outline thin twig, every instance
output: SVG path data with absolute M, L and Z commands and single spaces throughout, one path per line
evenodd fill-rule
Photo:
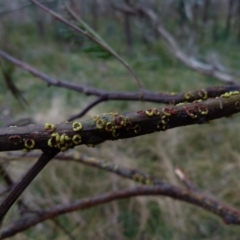
M 139 4 L 117 5 L 112 1 L 113 8 L 119 11 L 132 14 L 133 15 L 146 16 L 150 21 L 152 26 L 154 27 L 165 44 L 166 47 L 171 54 L 182 63 L 186 66 L 201 74 L 212 77 L 226 84 L 238 84 L 238 79 L 231 75 L 231 71 L 224 71 L 213 64 L 209 64 L 201 61 L 197 59 L 197 58 L 193 56 L 189 56 L 182 50 L 177 41 L 171 33 L 167 31 L 162 24 L 158 16 L 153 10 Z
M 204 99 L 217 97 L 226 92 L 235 91 L 240 91 L 240 85 L 235 85 L 215 86 L 193 91 L 189 91 L 184 93 L 164 93 L 160 92 L 144 91 L 144 95 L 141 98 L 139 92 L 128 92 L 126 91 L 122 92 L 118 92 L 108 91 L 96 88 L 86 86 L 66 81 L 51 77 L 20 60 L 15 58 L 4 51 L 0 49 L 0 56 L 6 60 L 11 62 L 17 66 L 28 72 L 37 78 L 41 79 L 49 85 L 51 85 L 63 88 L 68 89 L 85 94 L 88 96 L 91 95 L 104 99 L 104 101 L 115 100 L 120 100 L 135 101 L 139 101 L 140 98 L 144 101 L 162 103 L 171 104 L 175 104 L 183 102 L 192 102 L 199 99 Z M 85 107 L 89 110 L 91 108 Z
M 33 0 L 30 0 L 31 2 L 51 15 L 57 20 L 65 24 L 69 27 L 73 29 L 75 31 L 87 37 L 92 41 L 98 45 L 106 51 L 113 55 L 120 63 L 122 63 L 131 74 L 134 78 L 140 90 L 142 90 L 142 86 L 140 81 L 138 77 L 129 64 L 124 60 L 111 48 L 104 42 L 100 41 L 100 39 L 91 34 L 87 31 L 82 29 L 75 25 L 71 23 L 58 14 L 46 7 L 37 1 Z M 85 25 L 87 28 L 86 24 Z
M 140 196 L 165 196 L 192 204 L 198 206 L 215 214 L 222 218 L 226 224 L 240 224 L 240 212 L 212 198 L 206 196 L 202 194 L 185 189 L 180 188 L 176 186 L 169 184 L 165 183 L 160 185 L 154 186 L 143 186 L 108 192 L 103 194 L 92 197 L 77 200 L 68 204 L 61 204 L 50 208 L 46 210 L 38 211 L 38 214 L 34 216 L 24 216 L 1 230 L 1 239 L 3 239 L 12 236 L 48 219 L 51 219 L 60 215 L 68 213 L 79 210 L 86 209 L 102 204 L 117 200 L 133 197 Z
M 195 192 L 199 190 L 196 187 L 190 180 L 183 171 L 179 168 L 177 168 L 176 170 L 175 168 L 175 173 L 178 177 L 183 183 L 187 188 L 188 189 L 192 191 L 196 191 Z
M 5 15 L 13 13 L 17 11 L 19 11 L 25 8 L 33 6 L 32 5 L 30 2 L 29 4 L 23 5 L 17 8 L 9 10 L 1 10 L 0 13 L 0 17 L 4 16 Z M 51 3 L 57 0 L 51 0 L 49 1 L 45 1 L 41 3 Z
M 89 157 L 82 155 L 74 154 L 74 156 L 64 155 L 58 155 L 55 159 L 55 160 L 66 161 L 72 161 L 96 168 L 104 170 L 110 172 L 114 173 L 122 177 L 131 179 L 142 184 L 151 185 L 160 185 L 164 183 L 165 182 L 156 177 L 152 176 L 149 175 L 136 169 L 132 169 L 126 168 L 112 162 L 109 162 L 103 161 L 93 157 Z
M 3 164 L 0 164 L 0 175 L 2 176 L 8 187 L 5 189 L 5 193 L 6 193 L 8 189 L 10 192 L 11 188 L 12 190 L 16 184 L 15 183 L 9 174 L 4 167 Z M 21 212 L 23 208 L 26 208 L 26 205 L 22 199 L 19 199 L 17 203 L 20 211 Z
M 109 100 L 104 96 L 100 96 L 102 97 L 99 97 L 89 104 L 79 113 L 72 116 L 68 118 L 68 121 L 72 121 L 78 118 L 81 118 L 83 116 L 91 109 L 95 106 L 102 102 Z
M 224 72 L 217 68 L 213 65 L 202 62 L 193 56 L 189 56 L 185 53 L 183 52 L 176 39 L 165 29 L 157 15 L 154 11 L 144 6 L 139 5 L 135 5 L 133 9 L 141 15 L 142 16 L 143 15 L 147 17 L 151 22 L 151 23 L 155 28 L 163 41 L 168 50 L 172 53 L 173 56 L 186 66 L 196 71 L 201 74 L 214 78 L 226 84 L 238 84 L 239 81 L 233 76 L 228 74 L 227 72 Z
M 10 192 L 9 194 L 3 201 L 0 205 L 0 222 L 2 222 L 4 217 L 9 210 L 19 197 L 32 181 L 45 166 L 59 151 L 55 149 L 52 149 L 44 151 L 38 160 L 33 166 L 25 175 L 14 187 Z

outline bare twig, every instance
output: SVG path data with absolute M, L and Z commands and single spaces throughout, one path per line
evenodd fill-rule
M 13 186 L 17 186 L 16 185 L 9 173 L 7 172 L 3 165 L 4 164 L 0 164 L 0 175 L 2 176 L 8 187 L 5 189 L 5 193 L 6 193 L 8 189 L 9 191 L 15 187 Z M 27 208 L 26 205 L 22 199 L 19 199 L 17 203 L 19 208 L 20 213 L 23 210 L 21 209 L 25 209 Z
M 85 36 L 93 42 L 95 43 L 115 57 L 130 73 L 134 78 L 140 90 L 142 90 L 142 86 L 140 81 L 138 77 L 134 71 L 128 63 L 113 50 L 110 46 L 106 44 L 106 42 L 101 40 L 98 35 L 97 39 L 96 37 L 96 33 L 92 34 L 93 32 L 93 30 L 89 31 L 90 28 L 85 22 L 84 25 L 87 30 L 84 30 L 73 24 L 68 21 L 61 16 L 43 5 L 37 1 L 33 0 L 30 0 L 31 2 L 51 15 L 57 20 L 65 24 L 72 29 L 77 32 Z M 75 17 L 77 16 L 71 11 L 71 15 Z M 83 21 L 80 22 L 83 24 Z M 69 7 L 68 10 L 70 11 Z
M 167 196 L 190 203 L 209 211 L 219 216 L 228 224 L 240 224 L 240 212 L 237 210 L 227 206 L 219 201 L 201 193 L 186 176 L 181 170 L 177 169 L 176 173 L 187 187 L 187 190 L 170 184 L 163 181 L 158 178 L 150 176 L 147 174 L 135 169 L 130 169 L 122 167 L 113 163 L 109 163 L 101 161 L 95 158 L 88 157 L 81 155 L 68 156 L 62 155 L 58 155 L 54 160 L 74 161 L 98 168 L 115 173 L 123 177 L 132 179 L 143 184 L 151 185 L 155 185 L 156 188 L 149 187 L 143 188 L 142 187 L 116 191 L 107 193 L 93 197 L 76 201 L 67 205 L 54 206 L 48 210 L 40 211 L 33 211 L 38 215 L 34 216 L 25 216 L 9 226 L 2 230 L 2 238 L 9 237 L 30 227 L 38 223 L 66 213 L 95 206 L 99 204 L 106 203 L 110 201 L 135 196 L 144 195 L 158 195 Z M 38 155 L 32 153 L 25 157 L 35 157 Z
M 156 28 L 158 32 L 164 41 L 166 45 L 172 54 L 181 62 L 190 68 L 200 73 L 214 78 L 224 83 L 229 84 L 236 84 L 238 83 L 237 79 L 232 76 L 220 71 L 213 66 L 209 64 L 201 62 L 197 59 L 192 56 L 188 56 L 182 51 L 177 42 L 171 34 L 161 25 L 157 16 L 152 10 L 141 7 L 139 10 L 143 13 L 150 19 L 152 23 Z
M 167 183 L 163 183 L 163 184 L 155 186 L 144 186 L 115 191 L 110 192 L 99 195 L 92 197 L 81 199 L 68 204 L 63 204 L 52 207 L 46 210 L 38 211 L 38 214 L 34 216 L 24 216 L 1 230 L 1 239 L 7 238 L 25 230 L 32 226 L 33 226 L 48 219 L 51 219 L 60 215 L 68 213 L 75 211 L 97 206 L 97 205 L 110 202 L 116 200 L 138 196 L 150 196 L 148 195 L 157 196 L 167 196 L 179 200 L 193 204 L 209 211 L 221 217 L 226 224 L 240 224 L 240 212 L 216 200 L 199 193 L 177 187 Z
M 23 107 L 27 107 L 28 105 L 28 103 L 24 97 L 22 93 L 19 89 L 14 82 L 14 75 L 15 65 L 14 65 L 11 63 L 4 64 L 6 63 L 2 61 L 0 61 L 0 68 L 2 75 L 4 81 L 6 85 L 9 90 L 19 103 L 21 103 Z
M 51 77 L 20 60 L 15 58 L 4 51 L 0 49 L 0 56 L 4 59 L 12 63 L 33 75 L 34 76 L 43 80 L 49 85 L 60 87 L 83 93 L 87 95 L 91 95 L 99 97 L 99 103 L 103 101 L 118 100 L 139 101 L 140 98 L 145 101 L 163 103 L 172 104 L 176 104 L 182 102 L 191 102 L 195 100 L 211 98 L 219 96 L 225 92 L 234 91 L 240 91 L 240 85 L 235 85 L 221 86 L 211 87 L 199 90 L 191 91 L 184 93 L 165 93 L 148 91 L 144 90 L 144 94 L 141 98 L 139 92 L 126 92 L 128 91 L 120 92 L 111 92 L 104 90 L 96 88 L 86 86 L 54 78 Z M 88 110 L 90 109 L 87 105 L 86 109 Z M 92 106 L 95 106 L 94 101 Z M 98 100 L 95 101 L 98 102 Z
M 0 13 L 0 17 L 4 16 L 5 15 L 13 13 L 17 11 L 19 11 L 25 8 L 32 6 L 32 4 L 30 3 L 28 4 L 27 4 L 20 6 L 17 8 L 13 9 L 1 10 Z M 57 0 L 51 0 L 42 2 L 43 3 L 51 3 Z
M 96 168 L 113 173 L 114 173 L 122 177 L 127 178 L 139 183 L 147 185 L 160 185 L 165 183 L 166 182 L 158 178 L 145 173 L 137 169 L 132 169 L 124 167 L 121 166 L 112 162 L 108 161 L 101 160 L 94 157 L 89 157 L 84 155 L 77 152 L 73 153 L 75 154 L 59 154 L 52 160 L 59 161 L 75 162 L 79 163 L 92 167 Z M 35 153 L 29 153 L 23 156 L 23 155 L 18 154 L 14 154 L 10 153 L 8 161 L 9 161 L 16 158 L 18 159 L 23 157 L 26 158 L 32 158 L 34 159 L 39 157 L 39 154 Z
M 176 168 L 178 169 L 175 169 L 175 173 L 178 177 L 183 183 L 187 188 L 188 189 L 195 192 L 199 190 L 196 187 L 185 174 L 180 168 Z
M 133 180 L 142 184 L 151 185 L 160 185 L 164 183 L 165 182 L 156 177 L 151 176 L 147 174 L 136 169 L 131 169 L 122 167 L 117 164 L 110 162 L 101 161 L 101 160 L 92 157 L 88 157 L 83 155 L 78 156 L 76 154 L 73 158 L 66 156 L 60 156 L 55 160 L 74 161 L 80 163 L 103 170 L 114 173 L 125 178 L 128 178 Z
M 172 55 L 181 62 L 188 67 L 202 74 L 209 76 L 218 80 L 226 84 L 238 84 L 239 81 L 233 76 L 229 74 L 225 71 L 224 72 L 220 69 L 213 65 L 202 62 L 193 56 L 189 56 L 181 50 L 181 48 L 178 43 L 175 39 L 164 27 L 161 23 L 160 20 L 153 10 L 140 5 L 130 5 L 126 8 L 121 6 L 115 6 L 115 9 L 122 11 L 129 11 L 130 7 L 132 8 L 131 14 L 138 14 L 146 16 L 151 22 L 159 34 L 161 38 L 164 42 L 167 48 Z
M 74 115 L 69 118 L 68 117 L 68 121 L 72 121 L 78 118 L 81 118 L 83 116 L 91 109 L 95 106 L 102 102 L 109 100 L 104 96 L 100 96 L 102 97 L 99 97 L 89 104 L 79 113 Z
M 59 151 L 55 149 L 51 149 L 49 150 L 45 150 L 42 154 L 39 159 L 20 181 L 20 182 L 16 184 L 9 194 L 0 205 L 0 222 L 2 222 L 3 218 L 22 193 L 28 186 L 37 175 L 45 166 Z

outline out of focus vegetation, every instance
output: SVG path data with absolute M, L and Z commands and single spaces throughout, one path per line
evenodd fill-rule
M 74 151 L 117 163 L 130 168 L 136 168 L 175 184 L 180 184 L 174 173 L 174 168 L 179 167 L 186 172 L 197 187 L 221 200 L 240 208 L 239 193 L 240 148 L 239 146 L 240 118 L 237 114 L 234 118 L 222 119 L 206 125 L 197 125 L 171 130 L 137 138 L 104 143 L 94 148 L 78 147 Z M 36 68 L 52 76 L 82 84 L 113 91 L 138 91 L 135 81 L 122 65 L 114 59 L 101 55 L 87 39 L 74 33 L 66 27 L 56 22 L 40 10 L 30 5 L 28 1 L 8 1 L 0 0 L 0 44 L 2 49 L 32 65 Z M 239 239 L 240 233 L 239 227 L 224 225 L 219 219 L 203 210 L 165 197 L 139 197 L 115 202 L 90 209 L 61 216 L 57 220 L 77 239 L 159 239 L 174 240 L 183 239 Z M 154 27 L 138 18 L 133 17 L 129 20 L 131 35 L 127 37 L 125 15 L 120 12 L 112 10 L 107 0 L 88 0 L 75 1 L 67 1 L 86 22 L 90 25 L 122 56 L 127 60 L 136 72 L 145 88 L 149 90 L 168 92 L 181 92 L 213 85 L 220 85 L 218 81 L 198 74 L 175 60 L 155 34 Z M 193 53 L 204 61 L 214 58 L 228 69 L 238 70 L 240 66 L 240 13 L 240 5 L 237 1 L 152 1 L 139 1 L 155 9 L 160 15 L 164 25 L 176 38 L 185 51 Z M 45 208 L 58 203 L 64 203 L 77 199 L 136 184 L 130 181 L 108 173 L 71 162 L 58 162 L 52 161 L 24 193 L 22 197 L 27 204 L 34 208 Z M 15 67 L 12 72 L 14 81 L 29 104 L 25 109 L 11 94 L 1 76 L 0 81 L 0 126 L 23 117 L 32 117 L 36 123 L 54 122 L 58 123 L 77 113 L 90 102 L 93 98 L 68 90 L 48 86 L 40 80 Z M 69 239 L 68 235 L 52 221 L 47 221 L 11 238 L 15 239 Z M 88 115 L 112 111 L 122 112 L 133 111 L 159 105 L 145 102 L 134 102 L 112 101 L 100 105 L 91 110 Z M 0 154 L 5 167 L 16 181 L 29 167 L 31 163 L 27 158 L 9 162 L 5 161 L 5 154 Z M 67 17 L 60 1 L 49 1 L 48 6 Z M 18 211 L 14 207 L 5 222 L 11 221 L 12 216 Z M 187 9 L 190 5 L 193 15 L 189 17 Z M 210 4 L 204 13 L 205 2 Z M 229 8 L 232 8 L 230 16 Z

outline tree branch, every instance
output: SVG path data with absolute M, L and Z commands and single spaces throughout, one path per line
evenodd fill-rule
M 32 6 L 32 5 L 30 2 L 29 4 L 23 5 L 21 7 L 21 5 L 17 8 L 9 10 L 1 10 L 0 13 L 0 17 L 4 16 L 4 15 L 13 13 L 14 12 L 19 11 L 25 8 Z M 48 1 L 44 1 L 44 3 L 51 3 L 57 0 L 50 0 Z
M 202 101 L 195 101 L 191 103 L 180 104 L 175 106 L 164 107 L 159 109 L 154 108 L 146 110 L 122 114 L 116 113 L 105 113 L 93 117 L 87 120 L 81 122 L 65 123 L 55 125 L 47 123 L 44 125 L 32 125 L 24 127 L 4 127 L 0 128 L 0 151 L 8 151 L 26 149 L 26 150 L 55 148 L 61 151 L 65 151 L 69 148 L 82 144 L 93 145 L 101 143 L 107 140 L 113 140 L 129 138 L 177 127 L 195 124 L 207 123 L 212 120 L 228 116 L 240 112 L 240 95 L 238 91 L 223 94 L 219 97 Z M 199 95 L 204 94 L 200 89 Z
M 129 72 L 134 78 L 140 90 L 142 89 L 142 86 L 140 81 L 138 77 L 129 64 L 121 57 L 104 41 L 98 36 L 99 37 L 96 37 L 96 33 L 91 29 L 89 32 L 90 28 L 86 23 L 81 20 L 77 18 L 80 22 L 80 23 L 84 25 L 84 30 L 73 24 L 69 22 L 61 16 L 43 5 L 37 1 L 33 0 L 29 0 L 31 2 L 52 16 L 58 21 L 62 22 L 63 23 L 75 31 L 85 36 L 93 42 L 100 46 L 103 49 L 109 53 L 117 59 Z M 75 16 L 73 17 L 76 18 L 75 14 L 68 8 L 68 11 L 71 11 L 71 16 Z
M 132 180 L 139 183 L 149 185 L 159 185 L 164 184 L 164 181 L 163 181 L 156 177 L 151 176 L 147 174 L 136 169 L 132 169 L 126 168 L 114 163 L 110 162 L 102 161 L 98 159 L 93 157 L 89 157 L 82 155 L 76 156 L 78 155 L 70 156 L 65 156 L 61 155 L 55 160 L 68 161 L 72 161 L 84 164 L 85 165 L 104 170 L 110 172 L 114 173 L 122 177 L 131 179 Z
M 79 210 L 85 209 L 116 200 L 128 198 L 138 196 L 158 196 L 160 195 L 169 197 L 186 202 L 196 205 L 213 213 L 219 216 L 223 219 L 226 224 L 240 224 L 240 212 L 228 206 L 202 194 L 196 192 L 192 192 L 186 189 L 182 189 L 176 186 L 165 183 L 162 184 L 157 186 L 145 186 L 130 188 L 123 190 L 114 191 L 91 197 L 78 200 L 73 202 L 69 204 L 63 204 L 54 206 L 49 209 L 37 212 L 37 215 L 33 216 L 25 216 L 14 222 L 9 225 L 1 230 L 1 239 L 3 239 L 14 235 L 19 232 L 21 232 L 41 222 L 58 216 L 64 214 Z
M 105 96 L 99 97 L 86 106 L 80 113 L 74 115 L 69 118 L 68 117 L 68 121 L 72 121 L 78 118 L 81 118 L 83 116 L 91 109 L 95 106 L 104 101 L 105 101 L 109 100 L 105 97 L 103 97 Z
M 199 190 L 196 187 L 185 174 L 180 168 L 176 168 L 178 169 L 175 169 L 175 173 L 181 181 L 182 181 L 186 188 L 190 190 L 195 192 Z
M 0 222 L 2 222 L 3 218 L 22 193 L 28 186 L 37 175 L 45 166 L 59 151 L 55 149 L 50 149 L 44 151 L 38 160 L 33 166 L 26 174 L 21 180 L 20 182 L 16 184 L 10 192 L 9 194 L 0 205 Z
M 0 57 L 12 63 L 33 75 L 34 76 L 41 79 L 49 85 L 60 87 L 78 92 L 84 93 L 86 95 L 92 95 L 104 99 L 104 101 L 115 100 L 123 100 L 138 101 L 141 99 L 145 101 L 152 102 L 171 104 L 176 104 L 182 102 L 191 102 L 195 100 L 211 98 L 219 96 L 225 92 L 234 91 L 240 91 L 240 85 L 223 86 L 211 87 L 199 90 L 193 91 L 189 91 L 185 93 L 169 93 L 155 92 L 144 90 L 144 95 L 141 97 L 139 92 L 115 92 L 111 91 L 111 92 L 104 90 L 86 86 L 54 78 L 51 77 L 20 60 L 15 58 L 2 50 L 0 50 Z
M 144 6 L 138 5 L 129 5 L 127 8 L 125 7 L 114 5 L 114 9 L 121 11 L 126 11 L 126 8 L 128 12 L 131 6 L 133 9 L 131 13 L 133 14 L 135 13 L 140 15 L 141 16 L 143 15 L 147 17 L 155 28 L 161 37 L 161 38 L 164 42 L 167 48 L 172 54 L 173 56 L 185 65 L 190 68 L 200 73 L 205 75 L 216 79 L 226 84 L 238 84 L 239 81 L 233 76 L 228 74 L 227 72 L 224 72 L 214 66 L 200 61 L 194 57 L 193 56 L 189 56 L 183 52 L 177 42 L 174 38 L 164 27 L 160 22 L 159 18 L 158 17 L 154 12 L 154 11 Z

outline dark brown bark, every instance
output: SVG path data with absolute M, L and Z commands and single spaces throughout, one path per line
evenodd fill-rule
M 44 125 L 35 125 L 24 127 L 7 127 L 0 128 L 0 151 L 9 151 L 25 149 L 28 151 L 34 149 L 40 149 L 44 150 L 49 148 L 58 149 L 64 151 L 77 145 L 85 144 L 89 144 L 93 145 L 101 143 L 107 140 L 114 140 L 134 137 L 159 131 L 163 131 L 172 128 L 186 125 L 207 123 L 212 120 L 231 115 L 240 112 L 240 95 L 238 91 L 234 91 L 221 95 L 220 97 L 209 99 L 205 101 L 196 101 L 192 103 L 188 103 L 156 109 L 141 110 L 136 112 L 123 114 L 115 113 L 104 113 L 99 116 L 94 116 L 90 119 L 80 122 L 66 123 L 53 125 L 48 123 Z M 203 98 L 207 97 L 206 92 L 201 90 L 196 93 Z M 192 92 L 184 94 L 186 99 L 191 98 Z
M 87 198 L 78 200 L 71 203 L 54 206 L 52 208 L 42 211 L 38 211 L 35 216 L 26 216 L 13 223 L 1 231 L 1 239 L 3 239 L 14 235 L 17 233 L 25 230 L 32 226 L 33 226 L 40 222 L 59 216 L 59 215 L 83 209 L 87 209 L 101 204 L 108 203 L 112 201 L 127 198 L 139 196 L 168 196 L 175 199 L 187 202 L 192 204 L 197 205 L 214 213 L 222 217 L 222 218 L 226 224 L 240 224 L 240 212 L 230 207 L 202 194 L 196 192 L 192 192 L 186 189 L 182 189 L 178 187 L 166 183 L 156 186 L 144 186 L 115 191 L 106 193 L 92 197 Z

